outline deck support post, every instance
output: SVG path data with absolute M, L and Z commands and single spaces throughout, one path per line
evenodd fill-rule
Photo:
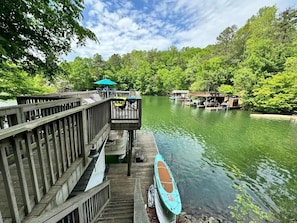
M 133 130 L 129 130 L 129 137 L 128 152 L 128 171 L 127 176 L 130 176 L 131 174 L 132 157 L 132 151 L 133 135 L 134 131 Z

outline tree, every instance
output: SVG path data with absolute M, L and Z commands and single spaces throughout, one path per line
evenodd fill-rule
M 73 90 L 78 91 L 88 90 L 96 88 L 95 87 L 94 82 L 95 82 L 97 78 L 97 74 L 96 74 L 92 72 L 93 68 L 92 58 L 86 58 L 76 57 L 75 60 L 69 63 L 63 63 L 62 66 L 63 69 L 66 73 L 68 77 L 70 82 L 73 86 Z
M 234 89 L 233 86 L 229 85 L 222 84 L 218 89 L 218 90 L 220 93 L 224 93 L 228 95 L 232 95 L 234 93 Z
M 217 44 L 219 50 L 221 54 L 225 55 L 226 56 L 230 56 L 228 55 L 232 53 L 232 44 L 237 30 L 237 26 L 236 25 L 232 25 L 234 26 L 228 27 L 221 33 L 220 34 L 217 38 L 218 43 Z
M 10 96 L 5 98 L 14 98 L 21 94 L 41 94 L 54 92 L 57 90 L 53 87 L 52 87 L 47 79 L 38 74 L 33 77 L 23 70 L 18 66 L 12 63 L 3 63 L 0 72 L 0 92 L 4 92 L 6 94 Z
M 82 17 L 82 11 L 84 7 L 83 0 L 68 1 L 50 0 L 41 1 L 35 0 L 3 0 L 1 4 L 0 19 L 0 52 L 1 54 L 0 61 L 12 61 L 22 66 L 23 68 L 35 71 L 40 67 L 44 68 L 48 74 L 53 74 L 55 70 L 59 56 L 70 51 L 72 41 L 76 40 L 77 44 L 83 45 L 88 38 L 97 41 L 95 34 L 88 29 L 83 27 L 79 21 Z
M 254 95 L 254 106 L 260 111 L 278 113 L 289 113 L 296 109 L 297 109 L 297 75 L 296 71 L 297 61 L 297 56 L 292 58 L 288 58 L 285 67 L 285 71 L 277 74 L 272 77 L 267 79 L 263 79 L 253 91 Z
M 109 69 L 115 73 L 120 70 L 122 66 L 121 65 L 121 56 L 118 54 L 114 54 L 108 59 L 107 63 L 109 67 Z
M 97 54 L 96 53 L 93 57 L 92 62 L 92 71 L 91 69 L 92 76 L 97 76 L 98 81 L 99 80 L 105 78 L 103 77 L 104 75 L 105 61 L 103 59 L 101 55 Z

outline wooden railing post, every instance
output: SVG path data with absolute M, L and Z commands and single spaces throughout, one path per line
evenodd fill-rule
M 37 170 L 36 172 L 36 167 L 34 159 L 34 157 L 31 140 L 30 140 L 33 134 L 31 133 L 33 132 L 28 132 L 27 134 L 26 132 L 25 142 L 25 146 L 27 150 L 28 161 L 29 169 L 32 181 L 33 191 L 35 199 L 36 204 L 37 203 L 41 200 L 41 196 L 39 188 Z
M 49 191 L 50 187 L 47 177 L 46 172 L 46 167 L 45 163 L 43 146 L 44 146 L 42 142 L 43 141 L 41 135 L 42 134 L 44 130 L 40 127 L 38 127 L 35 131 L 34 137 L 36 137 L 37 141 L 37 155 L 38 153 L 39 164 L 41 175 L 43 190 L 44 194 L 45 194 Z
M 2 175 L 4 183 L 5 189 L 7 196 L 9 208 L 10 208 L 11 216 L 14 222 L 21 222 L 17 204 L 16 197 L 15 193 L 12 178 L 9 169 L 9 165 L 8 165 L 6 153 L 5 148 L 2 148 L 2 145 L 0 145 L 0 168 Z
M 82 111 L 82 125 L 83 137 L 83 141 L 82 152 L 84 160 L 84 164 L 87 164 L 88 160 L 89 151 L 87 151 L 87 146 L 89 142 L 88 141 L 88 130 L 87 115 L 87 111 L 88 110 L 84 109 Z
M 29 194 L 26 178 L 25 170 L 22 157 L 22 153 L 20 145 L 20 140 L 16 138 L 11 138 L 10 142 L 13 147 L 13 151 L 14 153 L 17 170 L 20 186 L 23 202 L 25 206 L 25 213 L 28 214 L 31 212 L 32 208 L 30 203 Z
M 0 223 L 3 223 L 2 215 L 0 211 Z
M 17 115 L 17 120 L 18 124 L 20 124 L 26 122 L 24 114 L 24 110 L 23 106 L 19 106 L 21 107 L 18 107 L 16 117 Z

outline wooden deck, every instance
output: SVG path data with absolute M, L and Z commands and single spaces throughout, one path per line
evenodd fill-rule
M 132 103 L 128 103 L 124 108 L 118 109 L 114 106 L 113 98 L 109 98 L 82 105 L 80 99 L 40 96 L 28 96 L 19 98 L 24 104 L 0 109 L 0 191 L 0 195 L 4 197 L 0 202 L 0 223 L 8 221 L 19 222 L 32 215 L 37 216 L 41 214 L 43 210 L 49 210 L 62 203 L 72 206 L 65 201 L 90 161 L 88 157 L 91 150 L 99 149 L 110 130 L 129 130 L 129 136 L 133 136 L 134 131 L 141 128 L 141 95 L 137 95 L 136 100 Z M 109 200 L 109 180 L 104 191 L 106 195 L 103 203 Z M 101 193 L 97 187 L 88 199 L 98 200 L 96 193 Z M 133 186 L 138 173 L 133 173 L 129 179 Z M 87 210 L 84 203 L 80 203 L 79 210 Z M 126 177 L 128 164 L 122 169 Z M 78 210 L 69 210 L 69 213 L 74 213 L 76 217 Z M 79 214 L 80 218 L 84 216 L 83 212 Z M 136 144 L 140 150 L 144 148 Z M 128 141 L 133 142 L 133 138 Z M 36 208 L 41 211 L 36 212 Z M 64 217 L 59 213 L 59 217 Z M 138 165 L 147 165 L 143 163 Z
M 149 133 L 137 132 L 136 141 L 133 148 L 133 154 L 134 162 L 132 163 L 131 174 L 130 176 L 127 176 L 127 172 L 128 164 L 124 163 L 110 164 L 108 173 L 107 178 L 111 183 L 111 197 L 120 196 L 133 196 L 134 191 L 134 187 L 136 178 L 140 179 L 142 193 L 144 202 L 147 203 L 147 191 L 149 187 L 153 182 L 153 171 L 154 160 L 156 155 L 158 151 L 153 134 Z M 135 151 L 141 152 L 144 157 L 144 162 L 135 163 Z

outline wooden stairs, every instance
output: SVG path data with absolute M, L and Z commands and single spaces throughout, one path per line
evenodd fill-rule
M 134 204 L 134 200 L 129 197 L 125 198 L 126 197 L 120 197 L 118 198 L 112 198 L 111 200 L 100 215 L 96 220 L 95 222 L 102 223 L 133 223 Z

